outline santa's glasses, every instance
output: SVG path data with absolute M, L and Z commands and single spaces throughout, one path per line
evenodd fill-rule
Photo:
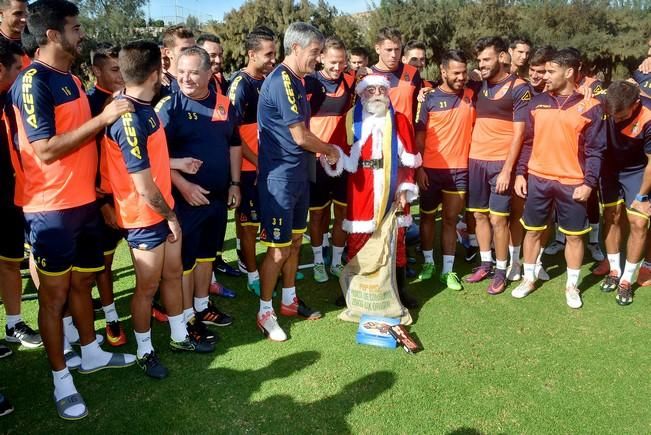
M 387 88 L 383 86 L 369 86 L 365 88 L 365 92 L 369 92 L 367 93 L 371 95 L 380 94 L 386 94 L 387 92 Z

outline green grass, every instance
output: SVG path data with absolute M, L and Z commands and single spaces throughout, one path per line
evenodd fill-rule
M 273 343 L 263 339 L 255 327 L 256 299 L 244 289 L 244 279 L 222 279 L 239 292 L 236 300 L 218 299 L 219 307 L 235 316 L 235 325 L 218 331 L 222 338 L 214 355 L 174 354 L 167 348 L 168 326 L 154 323 L 154 343 L 172 375 L 161 382 L 146 378 L 137 367 L 73 376 L 90 409 L 90 417 L 74 424 L 58 419 L 52 399 L 51 377 L 44 351 L 20 349 L 11 357 L 0 361 L 0 389 L 14 402 L 16 412 L 0 419 L 0 432 L 13 433 L 279 433 L 469 433 L 651 433 L 648 332 L 651 295 L 646 289 L 637 292 L 634 305 L 623 308 L 616 305 L 613 294 L 602 294 L 586 263 L 582 276 L 584 309 L 574 311 L 565 306 L 563 256 L 545 259 L 553 280 L 525 300 L 513 300 L 508 291 L 500 296 L 487 296 L 484 283 L 469 285 L 460 293 L 444 290 L 436 279 L 426 283 L 413 282 L 410 288 L 423 306 L 412 312 L 416 323 L 411 327 L 426 349 L 414 357 L 403 352 L 356 345 L 355 338 L 356 324 L 340 322 L 333 301 L 338 284 L 333 280 L 323 285 L 313 283 L 309 269 L 297 289 L 309 304 L 326 312 L 325 319 L 314 322 L 279 319 L 291 337 L 287 343 Z M 125 351 L 136 352 L 129 319 L 129 301 L 134 282 L 125 245 L 120 246 L 115 263 L 117 306 L 129 334 Z M 24 302 L 24 314 L 31 325 L 36 325 L 36 301 Z M 229 225 L 226 260 L 234 260 L 232 224 Z M 458 258 L 458 271 L 465 275 L 471 268 Z M 97 331 L 103 331 L 104 322 L 102 317 L 96 323 Z M 0 321 L 4 326 L 4 309 Z

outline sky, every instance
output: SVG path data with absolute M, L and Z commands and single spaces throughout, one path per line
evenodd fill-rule
M 149 4 L 145 8 L 145 14 L 148 18 L 150 13 L 153 19 L 162 19 L 166 22 L 175 22 L 184 20 L 189 15 L 193 15 L 198 17 L 200 21 L 215 20 L 221 20 L 224 14 L 232 9 L 236 9 L 244 3 L 244 0 L 149 0 Z M 342 12 L 351 13 L 360 12 L 368 10 L 367 0 L 328 0 L 328 2 Z

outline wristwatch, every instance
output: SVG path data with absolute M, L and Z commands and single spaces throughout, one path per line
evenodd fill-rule
M 237 186 L 239 187 L 241 183 L 239 182 L 241 181 L 230 181 L 230 186 Z
M 640 202 L 644 202 L 649 200 L 649 199 L 648 195 L 644 194 L 644 195 L 638 193 L 635 198 L 636 201 Z

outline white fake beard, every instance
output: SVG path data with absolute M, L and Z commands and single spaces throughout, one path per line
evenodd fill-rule
M 388 102 L 389 102 L 388 98 L 382 97 L 374 97 L 364 102 L 364 107 L 365 111 L 377 117 L 381 117 L 385 116 L 388 110 Z

